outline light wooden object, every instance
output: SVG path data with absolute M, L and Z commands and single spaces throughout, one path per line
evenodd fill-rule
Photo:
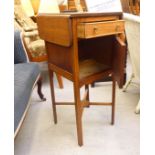
M 78 37 L 81 38 L 92 38 L 101 36 L 106 35 L 104 36 L 114 34 L 119 34 L 124 32 L 124 21 L 122 20 L 117 20 L 115 21 L 109 21 L 103 22 L 83 23 L 79 24 L 77 28 L 78 30 Z
M 74 96 L 74 102 L 57 102 L 55 99 L 55 93 L 54 88 L 53 79 L 54 78 L 50 78 L 50 82 L 52 101 L 54 121 L 56 125 L 57 121 L 56 105 L 75 105 L 75 111 L 78 143 L 81 147 L 83 144 L 82 117 L 83 111 L 84 113 L 84 108 L 93 105 L 100 106 L 98 105 L 111 106 L 111 124 L 113 125 L 115 121 L 115 87 L 116 81 L 121 88 L 124 83 L 124 78 L 126 51 L 126 46 L 119 37 L 123 31 L 124 25 L 123 27 L 122 14 L 120 13 L 62 13 L 60 14 L 41 14 L 37 17 L 37 21 L 39 33 L 41 38 L 45 40 L 46 47 L 48 55 L 49 76 L 53 77 L 53 71 L 73 82 Z M 89 98 L 89 84 L 105 77 L 112 77 L 112 97 L 111 102 L 91 102 Z M 116 22 L 121 25 L 121 31 L 116 33 L 113 29 L 108 30 L 108 34 L 106 31 L 100 31 L 100 35 L 92 35 L 92 32 L 88 32 L 88 36 L 92 36 L 89 40 L 86 35 L 78 36 L 85 29 L 78 28 L 83 24 L 88 25 L 91 23 L 98 26 L 100 30 L 100 23 L 104 23 L 103 26 L 107 22 L 110 27 Z M 80 92 L 80 88 L 84 86 L 85 88 L 85 92 L 83 97 L 81 100 Z M 55 31 L 57 33 L 50 33 Z M 62 39 L 66 37 L 66 40 Z

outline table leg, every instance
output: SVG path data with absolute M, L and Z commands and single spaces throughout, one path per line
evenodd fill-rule
M 53 70 L 52 72 L 49 68 L 49 75 L 50 83 L 51 93 L 52 103 L 53 111 L 54 123 L 57 124 L 57 116 L 56 109 L 55 96 L 54 88 L 53 77 Z

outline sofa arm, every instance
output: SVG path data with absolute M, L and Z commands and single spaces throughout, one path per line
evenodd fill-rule
M 28 59 L 27 58 L 26 52 L 24 48 L 23 49 L 23 44 L 21 38 L 21 32 L 19 30 L 15 30 L 14 33 L 14 64 L 22 63 L 26 63 Z

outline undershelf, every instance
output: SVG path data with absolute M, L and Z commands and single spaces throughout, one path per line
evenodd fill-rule
M 79 65 L 80 75 L 80 79 L 83 79 L 94 75 L 98 73 L 102 73 L 103 72 L 111 69 L 110 67 L 104 64 L 102 64 L 98 62 L 93 59 L 85 59 L 87 60 L 80 61 Z

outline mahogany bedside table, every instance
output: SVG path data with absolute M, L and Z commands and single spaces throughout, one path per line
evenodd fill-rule
M 114 124 L 115 102 L 115 83 L 117 82 L 120 88 L 123 86 L 124 82 L 125 65 L 126 53 L 126 46 L 120 37 L 124 32 L 124 22 L 122 19 L 122 13 L 62 13 L 58 14 L 42 14 L 38 15 L 37 20 L 38 28 L 40 37 L 45 40 L 46 47 L 48 54 L 48 63 L 50 79 L 51 92 L 53 107 L 54 122 L 57 123 L 56 105 L 75 105 L 77 131 L 78 143 L 81 147 L 83 145 L 82 122 L 82 115 L 84 107 L 92 105 L 104 105 L 111 106 L 112 110 L 111 123 Z M 95 102 L 91 102 L 89 99 L 89 84 L 105 77 L 111 77 L 113 82 L 112 83 L 112 101 L 107 103 L 103 102 L 99 103 Z M 74 92 L 75 103 L 67 102 L 56 102 L 55 97 L 53 79 L 53 71 L 73 82 Z M 85 85 L 85 93 L 83 99 L 81 99 L 80 94 L 80 88 Z

